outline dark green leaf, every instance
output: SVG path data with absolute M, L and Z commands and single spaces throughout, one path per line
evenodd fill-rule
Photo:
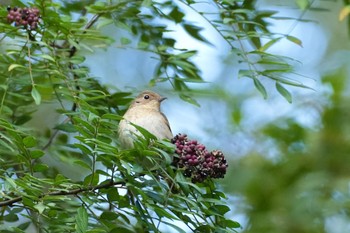
M 229 219 L 225 219 L 224 222 L 224 224 L 223 225 L 229 228 L 239 228 L 242 226 L 237 222 Z
M 178 220 L 178 218 L 169 212 L 169 211 L 157 206 L 154 206 L 154 210 L 156 214 L 157 214 L 159 218 L 165 217 L 169 219 L 176 220 Z
M 120 197 L 119 193 L 117 188 L 112 188 L 114 189 L 108 189 L 107 193 L 107 197 L 110 202 L 117 201 L 119 201 Z
M 17 226 L 18 228 L 24 231 L 28 229 L 27 228 L 31 225 L 31 222 L 29 221 L 27 222 L 22 223 Z M 28 232 L 27 230 L 26 232 Z
M 197 227 L 195 231 L 196 232 L 206 233 L 210 233 L 213 232 L 210 226 L 208 225 L 202 225 L 198 227 Z
M 223 215 L 229 211 L 230 211 L 230 208 L 228 206 L 224 205 L 214 205 L 209 208 L 209 209 L 214 212 L 218 214 L 223 216 Z
M 181 12 L 177 6 L 176 7 L 175 6 L 171 12 L 170 11 L 169 17 L 174 20 L 175 23 L 180 23 L 182 22 L 185 15 L 182 11 Z
M 110 221 L 115 220 L 119 218 L 119 215 L 114 212 L 109 211 L 105 211 L 101 214 L 100 218 L 104 220 L 108 220 Z
M 17 215 L 18 214 L 10 213 L 8 214 L 3 216 L 3 219 L 8 222 L 17 222 L 19 219 Z
M 207 39 L 200 34 L 200 30 L 201 32 L 203 28 L 195 26 L 196 25 L 184 23 L 183 26 L 186 32 L 194 38 L 198 40 L 206 43 L 212 45 Z
M 97 174 L 91 174 L 87 176 L 86 176 L 84 180 L 84 184 L 87 185 L 97 185 L 99 181 L 99 175 Z

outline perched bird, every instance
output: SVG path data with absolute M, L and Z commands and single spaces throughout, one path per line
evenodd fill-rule
M 133 101 L 120 122 L 118 132 L 121 145 L 125 148 L 132 148 L 135 139 L 135 135 L 142 135 L 130 122 L 136 125 L 140 126 L 145 129 L 151 133 L 159 139 L 169 139 L 173 138 L 169 123 L 166 117 L 160 110 L 160 103 L 167 98 L 162 97 L 158 94 L 154 92 L 148 91 L 144 91 L 136 97 Z

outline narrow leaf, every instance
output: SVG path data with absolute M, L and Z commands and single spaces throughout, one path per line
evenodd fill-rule
M 23 68 L 25 66 L 18 64 L 11 64 L 8 69 L 8 71 L 11 71 L 16 68 L 19 67 Z
M 197 26 L 190 24 L 185 24 L 187 23 L 183 24 L 183 27 L 188 34 L 194 38 L 198 40 L 206 43 L 210 45 L 212 45 L 207 39 L 200 34 L 200 31 L 204 28 L 198 27 Z
M 276 82 L 276 88 L 279 93 L 290 103 L 292 103 L 292 97 L 289 91 L 285 88 L 278 82 Z
M 179 97 L 183 100 L 194 105 L 198 107 L 200 107 L 200 105 L 196 100 L 189 96 L 184 94 L 180 94 Z
M 302 45 L 302 41 L 299 39 L 293 36 L 286 36 L 286 40 L 287 39 L 292 42 L 302 47 L 304 47 Z
M 35 56 L 40 57 L 41 57 L 41 58 L 55 62 L 54 58 L 47 54 L 39 54 Z
M 41 101 L 41 96 L 37 89 L 36 89 L 34 85 L 32 88 L 31 94 L 36 104 L 36 105 L 40 105 Z
M 265 51 L 281 39 L 281 37 L 277 38 L 271 40 L 265 44 L 261 47 L 260 46 L 259 51 Z
M 80 207 L 79 209 L 78 207 L 76 218 L 76 223 L 75 228 L 77 233 L 85 233 L 87 231 L 88 227 L 88 215 L 86 209 L 84 207 Z
M 261 82 L 256 78 L 253 78 L 255 87 L 258 89 L 258 90 L 262 95 L 265 100 L 267 97 L 267 92 L 265 88 Z

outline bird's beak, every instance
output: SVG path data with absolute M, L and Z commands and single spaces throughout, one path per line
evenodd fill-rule
M 161 102 L 165 100 L 166 99 L 168 98 L 166 97 L 161 97 L 159 100 L 159 102 Z

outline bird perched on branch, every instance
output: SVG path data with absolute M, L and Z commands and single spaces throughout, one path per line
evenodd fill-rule
M 140 126 L 148 131 L 154 135 L 158 139 L 172 139 L 173 137 L 169 124 L 168 120 L 164 114 L 160 110 L 160 106 L 162 101 L 166 99 L 165 97 L 162 97 L 158 94 L 154 92 L 150 91 L 144 91 L 136 97 L 133 101 L 120 122 L 118 132 L 121 145 L 125 148 L 132 148 L 135 139 L 135 135 L 142 135 L 130 122 L 136 125 Z

